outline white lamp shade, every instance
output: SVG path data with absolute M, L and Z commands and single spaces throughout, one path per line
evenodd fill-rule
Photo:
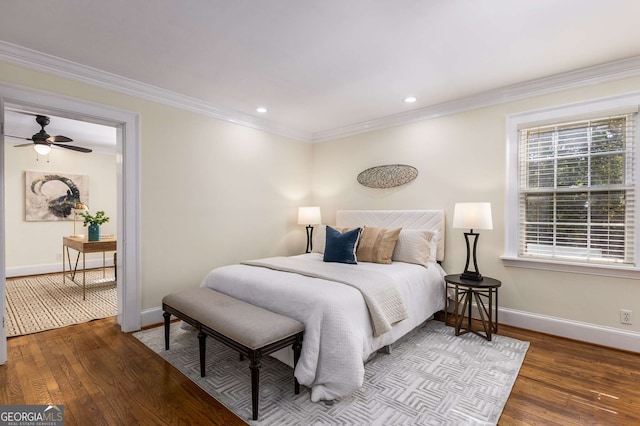
M 488 202 L 475 202 L 471 203 L 455 203 L 453 221 L 452 228 L 478 229 L 485 229 L 489 230 L 493 229 L 491 209 L 491 204 Z
M 34 144 L 34 149 L 37 153 L 41 155 L 45 155 L 49 154 L 51 150 L 51 146 L 44 144 L 36 143 L 38 144 Z
M 298 218 L 298 224 L 305 225 L 312 225 L 321 224 L 321 212 L 320 207 L 313 206 L 315 207 L 299 207 Z

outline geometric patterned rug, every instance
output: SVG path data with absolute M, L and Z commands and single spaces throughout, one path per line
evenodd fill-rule
M 179 323 L 172 323 L 170 351 L 164 351 L 163 326 L 134 333 L 138 339 L 182 372 L 217 400 L 252 425 L 494 425 L 498 422 L 530 343 L 498 335 L 490 342 L 471 333 L 456 337 L 453 328 L 433 319 L 410 333 L 394 345 L 391 354 L 378 354 L 365 365 L 364 387 L 331 405 L 311 402 L 309 389 L 302 385 L 299 396 L 294 394 L 292 374 L 293 369 L 271 356 L 263 359 L 260 374 L 259 421 L 251 420 L 250 372 L 247 361 L 240 361 L 237 353 L 211 338 L 207 338 L 206 377 L 200 377 L 197 335 L 194 331 L 183 329 Z
M 68 277 L 63 285 L 63 274 L 40 275 L 6 280 L 7 312 L 7 337 L 29 334 L 86 322 L 116 315 L 116 287 L 113 268 L 107 268 L 104 278 L 102 269 L 86 270 L 86 300 L 82 300 L 82 287 L 74 284 Z

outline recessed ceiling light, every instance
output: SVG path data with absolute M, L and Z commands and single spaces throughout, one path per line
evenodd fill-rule
M 404 102 L 407 103 L 412 103 L 417 101 L 416 97 L 410 96 L 405 98 L 404 97 Z
M 267 111 L 268 110 L 264 107 L 259 107 L 255 110 L 259 113 L 266 113 Z

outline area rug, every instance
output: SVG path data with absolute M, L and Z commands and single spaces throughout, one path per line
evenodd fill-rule
M 251 399 L 250 374 L 247 361 L 240 361 L 237 353 L 212 339 L 207 339 L 207 377 L 200 378 L 197 334 L 193 331 L 184 329 L 175 323 L 171 325 L 171 350 L 164 351 L 163 327 L 138 332 L 133 335 L 182 372 L 217 400 L 252 425 L 494 425 L 498 422 L 530 343 L 498 335 L 490 342 L 473 334 L 454 336 L 454 329 L 438 321 L 429 321 L 394 345 L 391 354 L 379 354 L 366 364 L 364 386 L 354 393 L 330 405 L 310 402 L 310 390 L 303 386 L 299 395 L 294 394 L 291 368 L 270 356 L 263 359 L 260 375 L 259 421 L 251 421 Z
M 117 305 L 116 287 L 113 268 L 107 268 L 104 277 L 102 269 L 87 271 L 86 280 L 86 300 L 82 300 L 82 287 L 75 284 L 68 278 L 64 284 L 62 274 L 40 275 L 6 280 L 7 320 L 7 336 L 11 337 L 39 332 L 112 316 L 116 315 Z

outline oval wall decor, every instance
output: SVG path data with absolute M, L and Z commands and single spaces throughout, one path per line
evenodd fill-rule
M 416 178 L 418 174 L 418 170 L 414 167 L 408 165 L 396 164 L 391 165 L 385 165 L 373 167 L 365 170 L 358 174 L 357 179 L 358 182 L 363 185 L 372 188 L 390 188 L 400 186 L 410 182 Z

